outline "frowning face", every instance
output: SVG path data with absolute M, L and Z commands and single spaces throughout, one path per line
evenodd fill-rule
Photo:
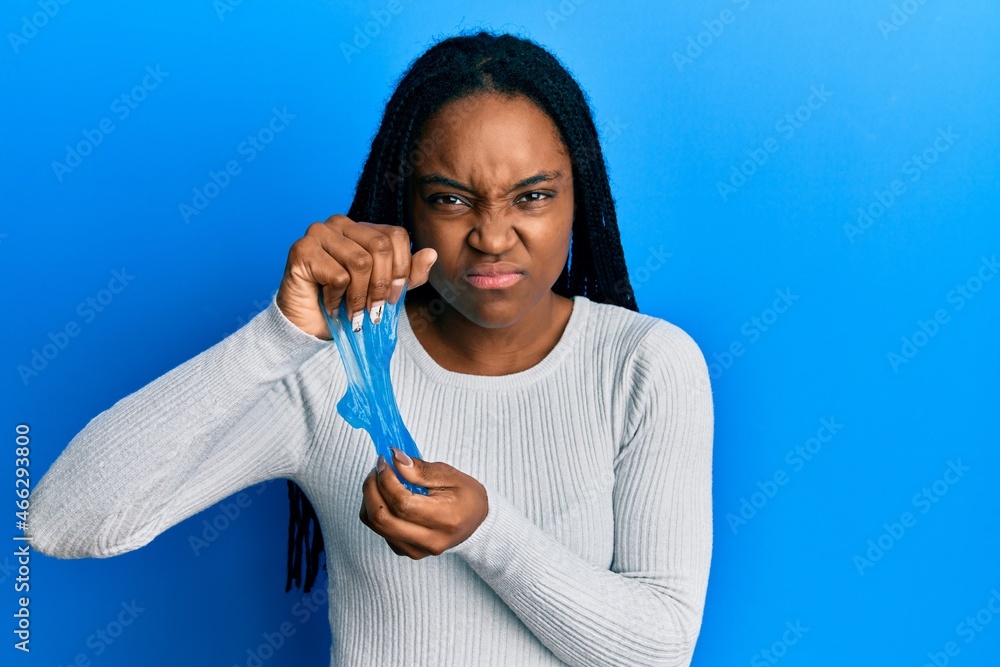
M 439 254 L 428 281 L 449 306 L 480 326 L 491 328 L 512 325 L 548 295 L 567 262 L 574 212 L 574 193 L 570 157 L 553 121 L 525 96 L 508 97 L 495 94 L 478 94 L 448 103 L 426 122 L 419 145 L 427 148 L 410 181 L 407 192 L 414 250 L 432 246 Z

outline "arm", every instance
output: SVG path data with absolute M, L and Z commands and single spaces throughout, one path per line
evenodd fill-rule
M 297 468 L 294 445 L 309 437 L 310 429 L 294 373 L 302 363 L 328 343 L 302 331 L 284 317 L 272 297 L 270 305 L 235 333 L 98 414 L 75 436 L 38 483 L 30 497 L 27 535 L 33 549 L 60 558 L 109 557 L 139 548 L 170 527 L 240 489 L 271 478 L 289 475 Z
M 615 553 L 610 570 L 600 568 L 576 555 L 531 522 L 514 504 L 488 487 L 489 513 L 478 529 L 465 541 L 448 550 L 463 557 L 552 652 L 570 665 L 689 665 L 700 629 L 712 550 L 711 470 L 712 466 L 713 407 L 707 367 L 699 348 L 687 334 L 671 324 L 656 324 L 634 354 L 631 376 L 635 387 L 624 441 L 614 462 Z

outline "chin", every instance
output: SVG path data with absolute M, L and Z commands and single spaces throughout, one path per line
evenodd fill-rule
M 479 326 L 486 328 L 502 328 L 515 324 L 527 314 L 536 304 L 538 300 L 526 297 L 522 294 L 506 293 L 502 290 L 477 290 L 469 293 L 469 297 L 461 300 L 457 300 L 451 305 L 465 317 Z
M 483 328 L 501 328 L 515 324 L 531 310 L 545 296 L 544 292 L 540 294 L 527 275 L 509 289 L 480 289 L 473 286 L 461 277 L 454 281 L 447 280 L 443 281 L 432 273 L 429 282 L 415 289 L 415 296 L 426 306 L 432 306 L 435 300 L 441 300 L 449 304 L 451 308 L 471 322 Z

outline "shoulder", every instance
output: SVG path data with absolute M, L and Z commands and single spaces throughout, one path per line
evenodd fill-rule
M 708 375 L 706 359 L 699 345 L 689 333 L 676 324 L 666 319 L 644 313 L 633 311 L 617 305 L 588 301 L 590 312 L 589 337 L 593 345 L 614 350 L 616 359 L 624 370 L 651 370 L 655 367 L 691 375 Z
M 594 359 L 601 359 L 598 377 L 605 377 L 608 400 L 614 415 L 621 420 L 622 436 L 626 440 L 644 425 L 663 424 L 671 418 L 692 418 L 698 420 L 711 420 L 714 407 L 709 371 L 704 354 L 692 335 L 676 324 L 666 319 L 634 311 L 615 305 L 590 302 L 591 312 L 588 341 L 593 347 L 590 353 Z
M 597 339 L 603 338 L 606 346 L 616 350 L 607 360 L 613 367 L 608 374 L 613 383 L 608 389 L 610 402 L 620 421 L 619 442 L 629 442 L 640 432 L 685 429 L 697 424 L 710 431 L 713 422 L 714 404 L 709 372 L 705 356 L 693 336 L 676 324 L 666 319 L 633 311 L 616 305 L 591 302 L 591 321 L 601 323 L 593 329 Z M 595 353 L 602 343 L 598 340 Z

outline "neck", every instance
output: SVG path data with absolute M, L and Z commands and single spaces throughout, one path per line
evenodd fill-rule
M 470 320 L 443 299 L 407 299 L 405 305 L 410 324 L 415 336 L 427 353 L 442 367 L 453 372 L 486 376 L 505 375 L 523 371 L 539 363 L 557 344 L 572 312 L 572 301 L 550 291 L 517 320 L 503 326 L 485 327 Z M 445 303 L 444 310 L 435 316 L 430 307 L 430 303 Z

